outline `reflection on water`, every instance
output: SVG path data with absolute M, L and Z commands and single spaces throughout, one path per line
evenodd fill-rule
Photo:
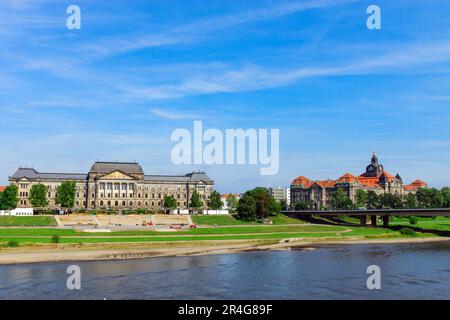
M 298 250 L 202 256 L 160 258 L 126 261 L 78 262 L 82 272 L 82 290 L 66 290 L 67 266 L 75 263 L 58 263 L 0 266 L 0 299 L 210 299 L 450 299 L 450 241 L 426 244 L 334 245 L 318 247 L 314 250 Z M 380 266 L 382 274 L 382 290 L 367 290 L 366 285 L 366 268 L 373 264 Z

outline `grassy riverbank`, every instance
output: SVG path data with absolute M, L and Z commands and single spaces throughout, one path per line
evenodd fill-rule
M 281 215 L 273 219 L 273 225 L 266 225 L 259 222 L 243 222 L 231 216 L 193 216 L 194 222 L 200 226 L 196 229 L 126 230 L 117 230 L 110 232 L 84 232 L 78 229 L 49 227 L 55 225 L 53 217 L 42 216 L 34 217 L 7 217 L 8 219 L 0 219 L 7 228 L 0 228 L 0 264 L 54 261 L 146 258 L 150 257 L 244 252 L 258 250 L 283 250 L 295 246 L 307 246 L 311 244 L 336 243 L 366 243 L 376 241 L 388 243 L 397 242 L 418 242 L 446 240 L 424 230 L 450 230 L 450 219 L 444 218 L 431 219 L 419 218 L 416 225 L 412 226 L 407 218 L 394 218 L 390 225 L 403 227 L 398 230 L 358 226 L 359 219 L 342 217 L 346 225 L 340 225 L 335 221 L 321 218 L 317 220 L 324 224 L 307 224 L 300 220 Z M 16 224 L 24 227 L 13 227 Z
M 28 227 L 20 227 L 0 228 L 0 264 L 42 262 L 51 261 L 127 259 L 144 258 L 160 256 L 194 255 L 205 254 L 232 253 L 259 250 L 283 250 L 295 246 L 305 246 L 318 243 L 365 243 L 373 241 L 388 242 L 418 242 L 439 240 L 444 238 L 438 238 L 431 234 L 420 232 L 406 233 L 389 229 L 379 228 L 360 227 L 356 225 L 325 225 L 299 224 L 297 219 L 282 217 L 277 222 L 283 221 L 287 224 L 266 225 L 254 223 L 243 224 L 232 217 L 212 217 L 196 216 L 202 224 L 201 228 L 176 230 L 167 229 L 163 231 L 151 230 L 138 230 L 89 233 L 73 229 L 62 228 Z M 397 223 L 406 223 L 402 221 Z
M 373 238 L 357 236 L 348 237 L 320 237 L 280 239 L 272 239 L 222 240 L 218 241 L 212 240 L 179 241 L 143 242 L 86 243 L 70 243 L 48 244 L 44 243 L 23 245 L 17 248 L 0 247 L 0 264 L 9 264 L 64 261 L 120 260 L 125 259 L 136 259 L 157 257 L 222 254 L 226 254 L 253 251 L 288 250 L 292 248 L 313 250 L 315 245 L 332 244 L 392 243 L 417 243 L 440 241 L 446 240 L 442 238 L 430 237 L 411 238 L 405 237 L 401 238 L 397 237 L 391 238 L 385 236 L 377 235 Z
M 400 232 L 387 229 L 377 228 L 369 228 L 338 226 L 322 226 L 314 225 L 294 226 L 285 225 L 281 226 L 255 226 L 225 227 L 190 229 L 173 232 L 143 231 L 119 231 L 108 233 L 86 233 L 68 229 L 28 229 L 24 228 L 4 229 L 0 229 L 0 241 L 5 247 L 11 240 L 16 242 L 20 245 L 53 243 L 56 235 L 58 243 L 114 243 L 121 242 L 125 243 L 150 242 L 206 241 L 229 240 L 254 240 L 271 239 L 276 240 L 298 238 L 325 238 L 342 239 L 354 237 L 361 237 L 370 239 L 377 238 L 402 238 L 409 237 Z M 428 234 L 420 234 L 421 236 L 428 237 Z

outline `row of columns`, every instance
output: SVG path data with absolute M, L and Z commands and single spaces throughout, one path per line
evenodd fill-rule
M 381 216 L 383 221 L 383 228 L 388 228 L 389 226 L 389 216 Z M 360 225 L 364 227 L 365 226 L 367 225 L 367 216 L 365 215 L 361 215 L 360 218 Z M 377 216 L 375 215 L 370 215 L 371 221 L 371 225 L 373 226 L 377 226 Z

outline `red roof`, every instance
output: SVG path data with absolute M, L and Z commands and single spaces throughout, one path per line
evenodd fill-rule
M 411 190 L 415 190 L 420 188 L 427 187 L 427 183 L 423 181 L 418 179 L 419 180 L 416 180 L 409 185 L 405 186 L 405 189 L 411 191 Z
M 367 187 L 373 188 L 378 187 L 380 187 L 379 182 L 379 178 L 375 177 L 358 177 L 357 179 L 359 183 Z
M 324 188 L 331 188 L 335 186 L 336 185 L 336 181 L 334 180 L 324 180 L 320 181 L 315 181 L 315 185 L 316 184 Z
M 0 186 L 0 192 L 2 192 L 7 188 L 5 186 Z
M 427 183 L 423 181 L 418 179 L 411 183 L 411 185 L 416 186 L 422 187 L 426 187 L 427 185 Z
M 302 186 L 306 188 L 310 187 L 313 183 L 312 181 L 307 178 L 303 176 L 300 176 L 296 178 L 291 182 L 291 185 L 304 185 Z
M 395 180 L 395 177 L 387 172 L 385 171 L 384 170 L 380 177 L 382 176 L 387 177 L 385 178 L 389 181 Z
M 345 174 L 338 179 L 338 182 L 353 182 L 357 181 L 357 177 L 349 173 L 347 173 Z

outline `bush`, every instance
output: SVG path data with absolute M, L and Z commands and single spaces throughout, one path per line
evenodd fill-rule
M 409 223 L 412 225 L 416 225 L 418 221 L 418 218 L 414 216 L 411 216 L 407 219 L 409 219 Z
M 9 247 L 19 247 L 19 245 L 20 245 L 18 241 L 12 240 L 13 241 L 9 241 L 7 245 Z
M 411 236 L 417 236 L 417 233 L 413 230 L 409 228 L 403 228 L 399 230 L 400 233 L 404 235 Z
M 53 235 L 51 239 L 51 242 L 54 243 L 59 243 L 60 241 L 60 235 Z

